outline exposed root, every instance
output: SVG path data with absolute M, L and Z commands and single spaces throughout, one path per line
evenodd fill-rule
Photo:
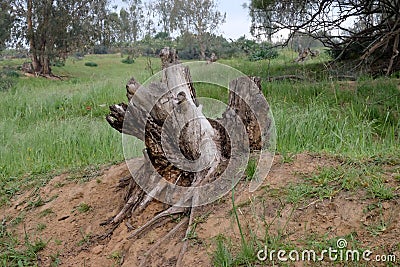
M 102 240 L 106 239 L 110 237 L 111 237 L 116 228 L 120 225 L 118 224 L 116 224 L 114 225 L 103 234 L 96 237 L 98 238 L 95 239 Z
M 183 266 L 182 263 L 182 262 L 188 246 L 189 236 L 192 230 L 192 226 L 194 218 L 194 214 L 195 208 L 192 208 L 191 212 L 190 213 L 189 221 L 187 229 L 185 235 L 181 250 L 177 259 L 176 266 Z
M 135 208 L 143 202 L 141 201 L 145 195 L 145 194 L 137 185 L 136 187 L 130 195 L 130 197 L 120 212 L 112 219 L 111 223 L 114 224 L 120 224 L 124 219 L 130 215 L 130 211 L 137 209 Z
M 138 236 L 147 231 L 147 230 L 161 219 L 168 216 L 176 214 L 183 213 L 186 211 L 186 208 L 172 206 L 168 209 L 160 213 L 147 222 L 147 223 L 136 230 L 128 237 L 128 239 L 132 239 Z
M 152 246 L 144 256 L 144 258 L 141 263 L 140 266 L 141 266 L 145 267 L 148 258 L 154 251 L 158 249 L 161 244 L 172 237 L 182 226 L 188 223 L 189 219 L 186 217 L 184 217 L 173 229 L 169 231 L 167 235 L 166 235 Z

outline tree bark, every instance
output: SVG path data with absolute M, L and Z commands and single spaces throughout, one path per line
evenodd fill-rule
M 27 7 L 27 39 L 28 37 L 32 64 L 32 70 L 34 75 L 50 76 L 52 75 L 51 71 L 49 54 L 52 44 L 50 44 L 50 40 L 46 40 L 43 36 L 37 36 L 34 29 L 33 22 L 33 0 L 28 0 Z M 42 27 L 46 28 L 50 22 L 49 19 L 49 10 L 47 10 L 43 16 L 43 25 Z M 39 56 L 38 51 L 40 51 Z M 40 40 L 40 42 L 37 41 Z
M 28 32 L 27 36 L 29 40 L 31 58 L 32 62 L 33 72 L 36 72 L 34 73 L 40 72 L 41 68 L 41 65 L 37 55 L 37 50 L 35 42 L 35 35 L 33 27 L 33 2 L 32 0 L 28 0 L 27 7 L 27 32 Z
M 176 51 L 165 47 L 160 54 L 163 69 L 161 82 L 151 83 L 146 89 L 132 77 L 126 87 L 129 105 L 122 103 L 110 106 L 111 113 L 106 117 L 109 124 L 118 131 L 135 137 L 145 142 L 144 160 L 140 167 L 136 169 L 129 181 L 124 178 L 124 185 L 128 187 L 124 205 L 121 212 L 107 222 L 116 225 L 126 218 L 143 210 L 152 199 L 156 198 L 172 206 L 158 215 L 133 233 L 132 237 L 137 235 L 152 225 L 159 219 L 168 215 L 185 212 L 197 206 L 211 202 L 220 197 L 219 191 L 232 188 L 233 179 L 240 179 L 237 174 L 239 169 L 244 170 L 248 161 L 241 156 L 249 152 L 262 150 L 270 140 L 269 132 L 261 130 L 271 128 L 271 120 L 268 116 L 269 107 L 261 103 L 264 98 L 260 88 L 260 79 L 244 77 L 233 80 L 230 84 L 229 104 L 221 119 L 207 119 L 202 112 L 202 106 L 198 104 L 195 91 L 188 68 L 179 63 Z M 264 110 L 256 113 L 245 103 L 253 103 Z M 234 165 L 232 173 L 225 171 Z M 204 188 L 208 189 L 202 191 L 197 188 Z

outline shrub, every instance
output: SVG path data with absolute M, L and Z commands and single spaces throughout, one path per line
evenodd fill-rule
M 4 69 L 3 71 L 3 75 L 7 77 L 13 78 L 17 78 L 20 77 L 20 74 L 14 70 L 12 69 Z
M 95 45 L 93 49 L 93 53 L 96 54 L 108 54 L 108 48 L 106 46 L 102 45 Z
M 260 43 L 262 44 L 255 45 L 249 55 L 249 60 L 252 61 L 256 61 L 265 59 L 269 59 L 268 60 L 276 58 L 278 55 L 278 53 L 276 49 L 272 48 L 272 46 L 268 43 Z
M 85 66 L 92 67 L 96 67 L 99 65 L 97 63 L 93 62 L 87 62 L 86 61 Z
M 121 62 L 127 64 L 132 64 L 136 61 L 135 60 L 128 56 L 128 57 L 122 60 Z
M 74 53 L 73 57 L 78 60 L 82 60 L 84 58 L 85 54 L 82 52 L 78 51 Z
M 2 78 L 0 74 L 0 92 L 8 90 L 16 85 L 17 81 L 15 78 L 5 77 L 7 78 Z

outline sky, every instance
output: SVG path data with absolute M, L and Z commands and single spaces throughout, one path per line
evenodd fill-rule
M 245 34 L 249 38 L 251 37 L 250 32 L 250 28 L 251 20 L 249 15 L 248 10 L 243 8 L 242 5 L 249 1 L 241 0 L 219 0 L 219 8 L 221 12 L 226 12 L 226 23 L 220 27 L 223 35 L 228 38 L 237 39 Z
M 251 20 L 248 13 L 248 10 L 243 8 L 242 5 L 249 2 L 249 0 L 216 0 L 218 4 L 219 9 L 222 13 L 226 12 L 226 22 L 220 27 L 220 31 L 218 33 L 222 34 L 225 38 L 229 39 L 230 38 L 235 40 L 244 35 L 248 38 L 251 38 L 250 32 L 250 28 Z M 112 0 L 112 2 L 120 6 L 123 5 L 122 0 Z

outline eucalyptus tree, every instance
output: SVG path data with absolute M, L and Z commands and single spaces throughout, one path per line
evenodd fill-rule
M 105 9 L 108 4 L 108 0 L 16 0 L 11 2 L 12 12 L 16 17 L 18 22 L 14 24 L 13 35 L 12 37 L 16 42 L 28 44 L 32 63 L 32 71 L 39 75 L 48 76 L 52 76 L 51 67 L 51 61 L 59 57 L 65 59 L 69 53 L 78 48 L 83 48 L 102 40 L 97 33 L 102 31 L 104 26 L 103 22 L 107 13 Z
M 225 23 L 226 18 L 226 14 L 218 10 L 218 3 L 213 0 L 195 0 L 191 1 L 187 0 L 175 0 L 174 6 L 171 15 L 171 20 L 170 24 L 172 29 L 178 29 L 182 35 L 186 33 L 191 33 L 195 35 L 200 49 L 200 57 L 203 61 L 206 57 L 206 54 L 208 39 L 211 34 L 215 33 L 222 24 Z

